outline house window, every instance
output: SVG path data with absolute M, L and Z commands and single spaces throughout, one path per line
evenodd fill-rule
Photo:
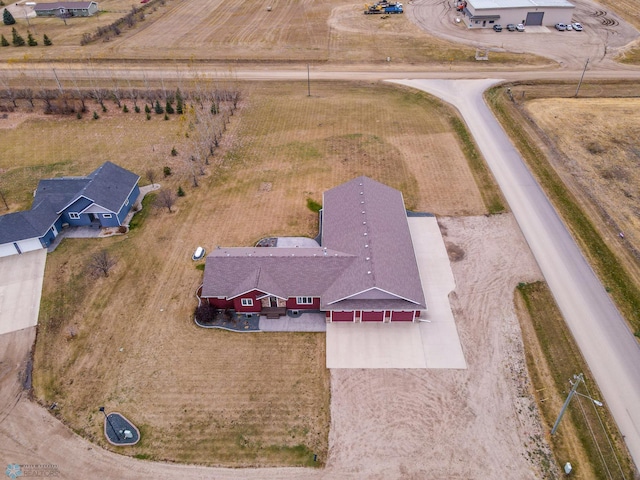
M 253 306 L 253 299 L 249 298 L 242 298 L 241 301 L 241 305 L 245 307 L 249 307 Z
M 103 218 L 108 219 L 108 218 L 112 218 L 112 214 L 103 214 Z
M 80 218 L 80 214 L 79 213 L 71 212 L 69 214 L 69 218 L 72 219 L 78 219 Z
M 313 304 L 313 298 L 311 297 L 297 297 L 296 299 L 296 303 L 299 305 L 309 305 Z

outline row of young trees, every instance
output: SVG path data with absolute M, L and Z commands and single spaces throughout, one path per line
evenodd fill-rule
M 15 47 L 19 47 L 27 45 L 30 46 L 37 46 L 38 42 L 31 33 L 32 32 L 27 31 L 27 41 L 25 42 L 24 38 L 18 33 L 15 27 L 12 30 L 12 40 L 11 44 L 4 36 L 5 35 L 0 35 L 0 46 L 5 47 L 12 45 Z M 43 36 L 43 44 L 46 46 L 50 46 L 53 44 L 49 37 L 45 33 Z

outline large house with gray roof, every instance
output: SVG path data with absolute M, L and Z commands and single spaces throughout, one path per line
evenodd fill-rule
M 39 3 L 34 6 L 34 10 L 37 16 L 55 16 L 68 18 L 71 17 L 85 17 L 95 15 L 98 11 L 98 3 L 94 1 L 86 1 L 82 2 L 61 2 Z
M 41 180 L 34 194 L 34 199 L 31 210 L 12 213 L 0 216 L 0 257 L 16 254 L 48 247 L 64 226 L 89 226 L 100 228 L 121 226 L 139 194 L 138 182 L 140 177 L 129 171 L 111 162 L 107 162 L 85 177 L 64 177 Z
M 403 200 L 402 192 L 363 176 L 324 192 L 321 214 L 320 246 L 314 247 L 292 247 L 218 248 L 207 256 L 203 283 L 200 298 L 217 308 L 234 310 L 241 315 L 264 315 L 274 318 L 286 314 L 295 315 L 307 311 L 325 312 L 327 322 L 410 322 L 416 320 L 426 305 Z

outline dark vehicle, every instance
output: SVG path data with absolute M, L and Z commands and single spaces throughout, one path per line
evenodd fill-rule
M 556 23 L 555 26 L 556 30 L 561 31 L 565 31 L 566 29 L 566 25 L 563 23 Z
M 500 24 L 496 24 L 493 26 L 493 30 L 496 32 L 501 32 L 503 29 L 501 25 Z
M 506 26 L 507 30 L 511 32 L 516 31 L 516 25 L 514 24 L 509 24 Z

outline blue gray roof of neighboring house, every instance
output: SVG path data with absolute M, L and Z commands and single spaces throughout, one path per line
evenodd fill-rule
M 13 213 L 0 216 L 0 244 L 31 238 L 44 236 L 54 223 L 65 208 L 81 197 L 86 197 L 94 203 L 117 214 L 141 177 L 129 171 L 110 162 L 106 162 L 97 169 L 85 177 L 64 177 L 41 180 L 35 193 L 34 200 L 31 210 Z
M 59 213 L 80 197 L 85 197 L 100 206 L 117 214 L 139 179 L 139 176 L 111 162 L 106 162 L 86 177 L 64 177 L 41 180 L 36 191 L 36 200 L 43 198 L 49 199 Z
M 42 200 L 35 205 L 32 210 L 12 213 L 6 215 L 0 216 L 0 244 L 8 243 L 33 238 L 44 236 L 58 218 L 55 208 L 46 200 Z

